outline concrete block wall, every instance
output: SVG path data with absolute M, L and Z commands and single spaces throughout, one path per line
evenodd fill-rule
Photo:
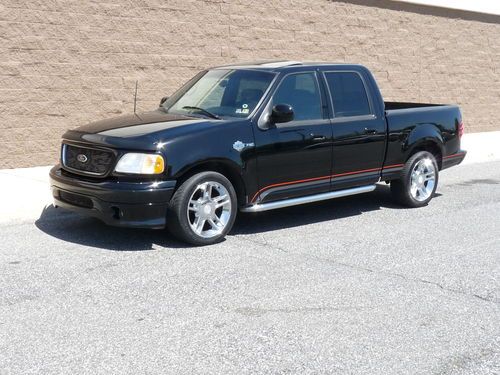
M 500 17 L 475 17 L 450 16 L 446 12 L 394 2 L 385 1 L 271 0 L 149 0 L 107 1 L 47 0 L 1 0 L 0 12 L 0 169 L 52 164 L 58 161 L 60 137 L 65 130 L 91 121 L 132 112 L 135 81 L 139 81 L 138 110 L 155 109 L 161 97 L 168 95 L 198 71 L 207 67 L 233 62 L 266 59 L 283 59 L 362 63 L 374 72 L 386 100 L 456 103 L 462 107 L 466 132 L 500 130 L 497 117 L 500 112 Z

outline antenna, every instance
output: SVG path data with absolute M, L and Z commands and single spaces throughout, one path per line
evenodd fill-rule
M 134 103 L 134 115 L 136 112 L 136 106 L 137 96 L 138 84 L 138 80 L 136 80 L 135 86 Z

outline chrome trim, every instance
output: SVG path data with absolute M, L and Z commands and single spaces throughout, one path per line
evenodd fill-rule
M 63 167 L 66 167 L 66 149 L 67 145 L 64 143 L 62 144 L 61 153 L 61 162 Z
M 315 202 L 358 194 L 370 192 L 376 189 L 376 185 L 369 185 L 341 190 L 295 198 L 260 204 L 256 204 L 241 208 L 240 211 L 245 212 L 259 212 L 286 207 Z
M 372 114 L 369 114 L 365 115 L 350 116 L 338 117 L 334 117 L 330 120 L 332 124 L 339 123 L 341 123 L 353 121 L 356 121 L 373 120 L 378 118 L 374 115 Z

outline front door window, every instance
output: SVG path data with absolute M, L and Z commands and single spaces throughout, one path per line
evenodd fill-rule
M 319 87 L 315 73 L 310 72 L 305 73 L 291 74 L 283 79 L 273 98 L 273 105 L 280 104 L 287 104 L 291 105 L 294 111 L 294 120 L 298 121 L 305 120 L 315 120 L 323 118 L 321 104 L 321 97 Z

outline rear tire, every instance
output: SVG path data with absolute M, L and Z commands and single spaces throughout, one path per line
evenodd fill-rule
M 437 162 L 433 154 L 426 151 L 421 151 L 411 156 L 407 161 L 401 173 L 401 179 L 391 181 L 391 191 L 396 200 L 403 205 L 415 208 L 427 205 L 433 197 L 437 187 L 439 175 Z
M 170 202 L 167 217 L 167 225 L 169 232 L 181 240 L 194 245 L 200 246 L 213 244 L 222 241 L 227 233 L 231 230 L 235 220 L 238 207 L 236 192 L 228 179 L 220 173 L 214 172 L 201 172 L 187 179 L 176 191 Z

